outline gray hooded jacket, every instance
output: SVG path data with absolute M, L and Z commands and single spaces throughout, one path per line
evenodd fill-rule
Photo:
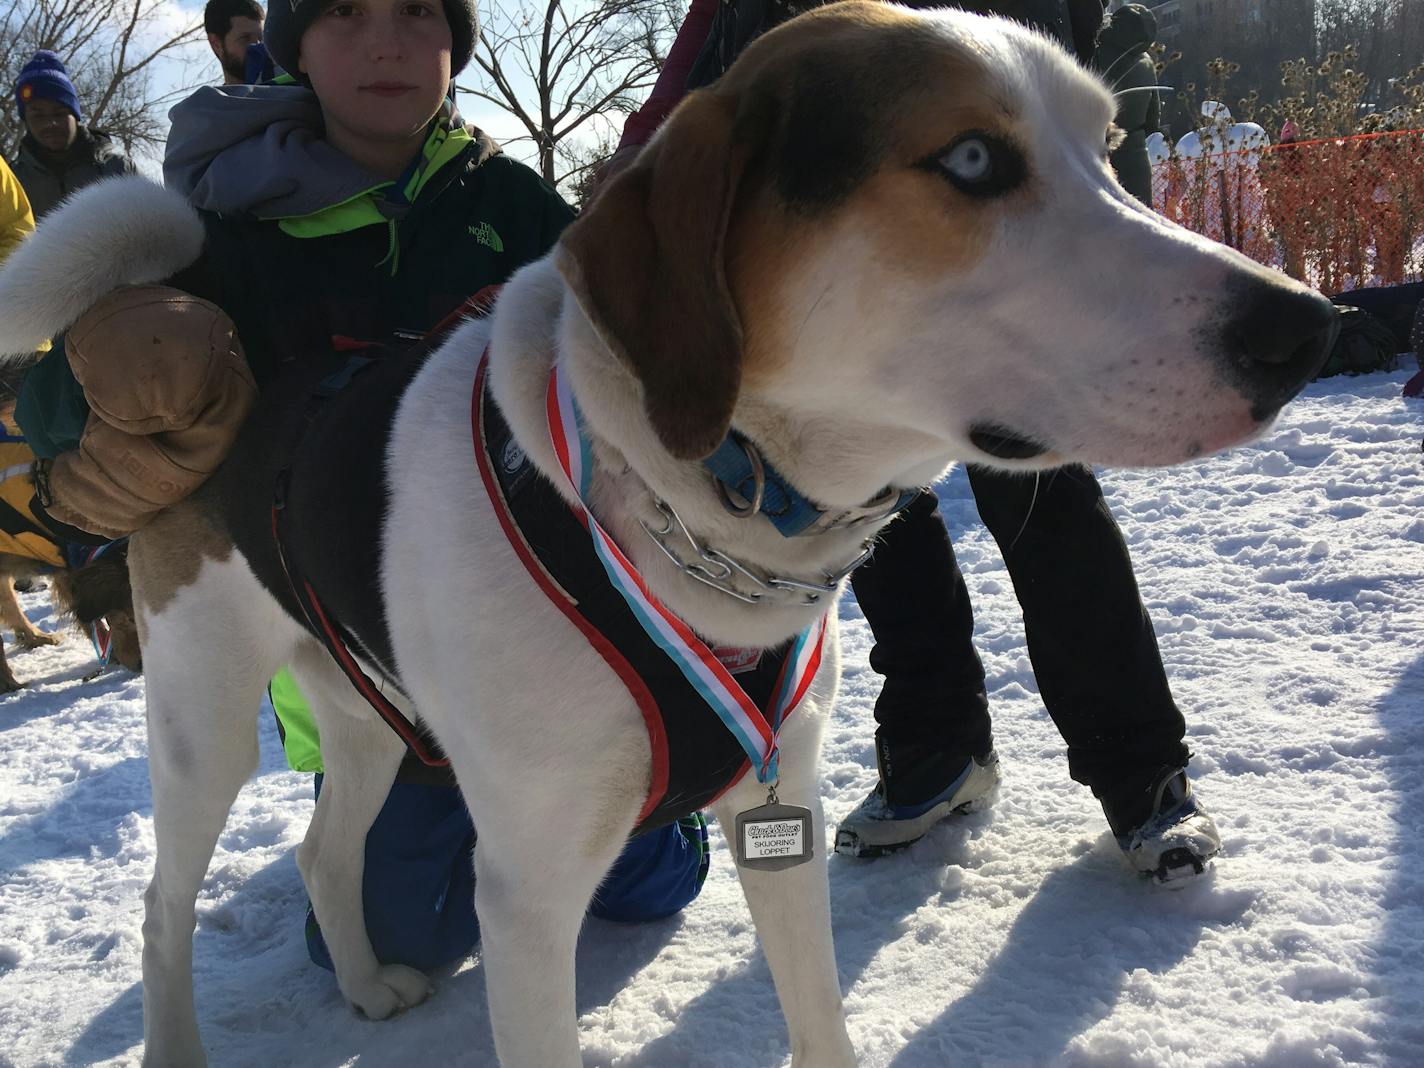
M 171 127 L 164 164 L 165 185 L 185 195 L 196 208 L 216 213 L 247 215 L 263 220 L 309 215 L 386 184 L 386 180 L 366 170 L 326 142 L 320 106 L 312 89 L 295 85 L 236 85 L 202 88 L 170 110 Z

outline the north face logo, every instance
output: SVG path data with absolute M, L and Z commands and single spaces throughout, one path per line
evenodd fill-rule
M 469 227 L 469 232 L 480 243 L 490 248 L 497 253 L 502 253 L 504 249 L 502 239 L 488 222 L 481 222 L 476 226 Z

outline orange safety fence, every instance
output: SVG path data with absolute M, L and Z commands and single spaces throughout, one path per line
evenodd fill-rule
M 1261 146 L 1164 160 L 1153 168 L 1153 206 L 1172 221 L 1236 248 L 1257 261 L 1276 267 L 1328 294 L 1365 286 L 1388 285 L 1424 279 L 1424 129 Z

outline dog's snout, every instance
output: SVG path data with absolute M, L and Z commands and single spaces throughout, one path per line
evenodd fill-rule
M 1229 373 L 1242 393 L 1252 401 L 1252 416 L 1261 422 L 1270 418 L 1317 374 L 1329 354 L 1339 329 L 1339 317 L 1333 305 L 1324 297 L 1304 289 L 1255 281 L 1238 303 L 1239 311 L 1226 322 L 1224 343 Z

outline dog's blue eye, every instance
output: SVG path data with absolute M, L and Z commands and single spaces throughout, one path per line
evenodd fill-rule
M 1003 139 L 989 134 L 976 131 L 964 134 L 930 161 L 959 191 L 972 196 L 991 197 L 1006 193 L 1020 185 L 1027 174 L 1026 162 L 1018 149 Z
M 944 168 L 954 177 L 964 182 L 977 183 L 987 180 L 992 174 L 993 167 L 987 143 L 978 138 L 971 138 L 957 143 L 944 157 Z

